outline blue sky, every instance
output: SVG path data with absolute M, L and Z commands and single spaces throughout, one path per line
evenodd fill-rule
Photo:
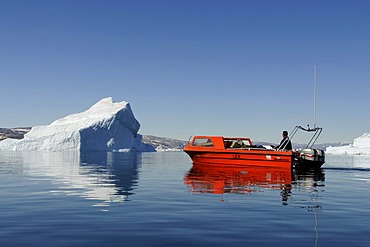
M 0 4 L 0 84 L 1 88 L 0 109 L 0 127 L 10 127 L 44 125 L 69 114 L 84 111 L 102 98 L 112 96 L 115 101 L 129 101 L 141 126 L 140 133 L 187 140 L 191 135 L 203 134 L 233 136 L 247 136 L 257 140 L 280 142 L 282 130 L 291 130 L 297 125 L 313 125 L 313 67 L 317 64 L 317 124 L 325 129 L 318 142 L 351 141 L 365 132 L 370 132 L 370 14 L 370 1 L 210 1 L 203 0 L 193 1 L 90 1 L 22 1 L 2 0 Z

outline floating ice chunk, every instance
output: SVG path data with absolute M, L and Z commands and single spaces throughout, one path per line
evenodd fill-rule
M 48 150 L 52 151 L 69 150 L 78 150 L 85 151 L 96 150 L 105 151 L 124 150 L 149 151 L 150 147 L 141 142 L 142 138 L 137 134 L 141 124 L 135 118 L 129 103 L 125 101 L 115 103 L 110 96 L 101 100 L 84 112 L 72 114 L 57 120 L 46 126 L 35 126 L 21 140 L 11 139 L 7 139 L 0 142 L 0 150 Z

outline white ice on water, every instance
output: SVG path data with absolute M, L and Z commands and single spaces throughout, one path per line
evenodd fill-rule
M 354 139 L 353 144 L 350 144 L 345 146 L 333 147 L 331 146 L 326 148 L 326 152 L 327 154 L 348 155 L 370 155 L 370 133 L 364 133 L 363 135 L 359 137 Z
M 23 139 L 18 140 L 14 139 L 7 139 L 0 142 L 0 150 L 47 150 L 51 151 L 70 150 L 74 150 L 87 151 L 91 150 L 106 151 L 126 151 L 134 149 L 138 151 L 149 151 L 150 147 L 142 142 L 142 136 L 137 133 L 141 125 L 136 119 L 132 111 L 129 103 L 125 101 L 114 103 L 112 98 L 108 97 L 101 100 L 84 112 L 69 115 L 63 118 L 57 120 L 46 126 L 37 126 L 32 128 L 30 132 L 25 135 Z

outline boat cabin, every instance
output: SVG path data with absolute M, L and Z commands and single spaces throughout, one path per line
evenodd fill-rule
M 212 136 L 196 136 L 191 140 L 189 142 L 189 146 L 200 147 L 208 147 L 214 149 L 233 149 L 237 148 L 244 149 L 264 149 L 266 148 L 260 145 L 253 145 L 251 140 L 250 138 L 242 137 L 234 137 Z

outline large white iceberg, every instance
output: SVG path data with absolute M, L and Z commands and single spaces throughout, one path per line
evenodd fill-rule
M 0 142 L 0 150 L 43 150 L 58 151 L 62 150 L 99 151 L 126 151 L 130 150 L 143 151 L 149 151 L 150 147 L 141 142 L 142 138 L 138 133 L 140 125 L 134 116 L 129 103 L 125 101 L 115 103 L 110 96 L 101 100 L 89 109 L 83 112 L 69 115 L 55 121 L 49 125 L 33 127 L 30 132 L 25 135 L 23 139 L 18 140 L 14 139 L 7 139 Z
M 363 135 L 357 138 L 355 138 L 353 144 L 350 144 L 345 146 L 333 147 L 331 146 L 326 148 L 326 153 L 329 154 L 336 154 L 341 155 L 345 154 L 350 155 L 370 155 L 370 133 L 364 133 Z

